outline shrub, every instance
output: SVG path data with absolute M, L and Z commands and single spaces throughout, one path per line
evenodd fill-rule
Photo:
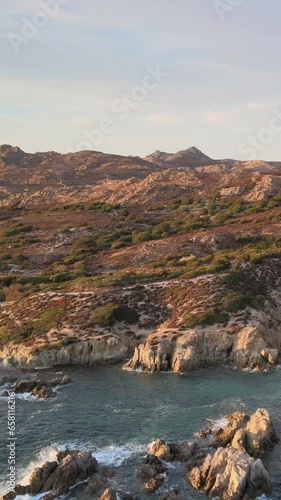
M 95 309 L 91 314 L 90 318 L 93 325 L 97 325 L 103 327 L 108 327 L 113 326 L 114 322 L 114 313 L 116 308 L 116 304 L 109 304 L 102 306 Z
M 138 323 L 139 316 L 136 310 L 123 305 L 117 306 L 114 304 L 108 304 L 103 306 L 99 307 L 93 311 L 90 318 L 92 323 L 95 325 L 98 325 L 102 327 L 108 327 L 112 326 L 116 322 L 124 322 L 130 324 Z
M 23 233 L 31 232 L 33 229 L 34 228 L 30 225 L 19 224 L 17 225 L 12 227 L 5 230 L 4 229 L 3 235 L 7 237 L 17 235 Z
M 55 327 L 60 320 L 62 319 L 63 315 L 63 311 L 56 309 L 54 309 L 41 313 L 38 319 L 34 324 L 33 327 L 37 334 L 38 333 L 44 333 L 48 332 L 51 328 Z
M 248 296 L 241 294 L 233 292 L 232 292 L 228 294 L 227 294 L 223 300 L 222 305 L 225 311 L 230 312 L 236 312 L 244 309 L 249 305 L 250 299 Z
M 189 328 L 200 325 L 209 325 L 209 326 L 217 324 L 224 323 L 228 320 L 228 314 L 213 308 L 199 314 L 186 314 L 183 319 L 182 326 Z

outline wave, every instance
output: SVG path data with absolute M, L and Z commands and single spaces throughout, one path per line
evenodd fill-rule
M 91 451 L 92 454 L 101 465 L 108 465 L 118 467 L 122 465 L 129 458 L 136 454 L 143 453 L 147 450 L 147 446 L 130 443 L 123 445 L 112 445 L 107 447 L 95 449 L 87 443 L 81 444 L 78 446 L 78 442 L 69 442 L 62 445 L 53 444 L 41 450 L 37 455 L 35 459 L 30 462 L 27 466 L 19 470 L 17 480 L 18 484 L 25 485 L 29 484 L 30 478 L 35 468 L 41 467 L 48 461 L 52 462 L 57 460 L 57 451 L 68 449 L 70 450 L 79 449 L 83 451 Z

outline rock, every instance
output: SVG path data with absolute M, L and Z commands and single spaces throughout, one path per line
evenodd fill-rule
M 145 464 L 139 471 L 137 475 L 137 477 L 143 481 L 144 482 L 146 482 L 160 474 L 164 473 L 167 469 L 167 468 L 164 464 L 160 459 L 153 455 L 148 455 L 145 460 Z
M 153 454 L 154 455 L 159 458 L 165 461 L 169 462 L 174 460 L 173 454 L 171 449 L 169 445 L 159 439 L 157 440 L 151 444 L 151 450 Z
M 272 419 L 268 411 L 264 409 L 258 409 L 255 413 L 251 415 L 250 419 L 247 424 L 245 431 L 246 435 L 246 442 L 245 444 L 247 452 L 254 457 L 258 457 L 262 456 L 278 442 L 278 439 L 274 430 L 273 425 Z
M 76 454 L 68 455 L 60 461 L 58 466 L 48 478 L 44 485 L 44 491 L 48 491 L 53 490 L 61 495 L 66 493 L 69 489 L 69 488 L 77 483 L 85 480 L 92 476 L 97 470 L 98 465 L 96 460 L 90 452 L 76 452 Z
M 202 453 L 198 445 L 195 443 L 191 441 L 186 441 L 176 444 L 170 445 L 171 450 L 174 460 L 182 462 L 187 462 L 189 461 L 197 455 L 198 457 L 202 457 Z
M 30 488 L 29 486 L 25 486 L 17 485 L 14 490 L 9 492 L 1 497 L 0 498 L 2 500 L 13 500 L 19 495 L 23 496 L 31 494 L 30 493 Z
M 168 444 L 158 439 L 151 444 L 151 450 L 154 455 L 159 458 L 167 462 L 174 461 L 186 462 L 188 468 L 195 465 L 198 461 L 201 462 L 205 455 L 201 450 L 197 444 L 191 441 L 185 441 L 180 443 L 172 444 Z
M 19 394 L 28 393 L 32 392 L 32 391 L 36 386 L 38 382 L 34 380 L 22 380 L 18 382 L 17 382 L 15 386 L 12 389 L 15 394 Z
M 208 429 L 204 429 L 196 432 L 195 435 L 200 439 L 207 439 L 212 433 L 212 431 L 209 427 Z
M 44 385 L 38 384 L 32 391 L 32 395 L 33 395 L 41 399 L 49 399 L 55 397 L 56 395 L 52 389 L 46 385 Z
M 249 416 L 245 415 L 245 413 L 237 412 L 230 415 L 226 416 L 226 419 L 230 422 L 222 428 L 220 428 L 214 432 L 214 447 L 224 447 L 231 442 L 235 434 L 238 429 L 244 428 L 249 420 Z
M 66 450 L 63 452 L 58 452 L 58 462 L 47 462 L 41 467 L 35 469 L 31 476 L 29 485 L 25 486 L 17 485 L 14 492 L 9 492 L 4 500 L 14 500 L 15 496 L 29 494 L 32 496 L 46 492 L 46 500 L 51 500 L 67 492 L 70 488 L 78 483 L 87 479 L 97 472 L 98 465 L 96 459 L 92 457 L 91 452 L 84 452 L 76 451 L 70 452 Z
M 102 474 L 105 478 L 109 479 L 113 478 L 115 475 L 115 471 L 113 467 L 108 466 L 104 466 L 100 468 L 101 475 Z
M 7 384 L 12 384 L 16 382 L 17 382 L 18 378 L 16 377 L 8 376 L 3 377 L 0 381 L 0 386 Z
M 64 375 L 62 379 L 60 379 L 56 378 L 51 381 L 51 385 L 54 386 L 61 386 L 70 384 L 72 381 L 71 377 L 66 375 Z
M 188 480 L 191 485 L 194 489 L 198 490 L 203 486 L 201 478 L 201 471 L 199 467 L 195 467 L 188 472 L 187 477 Z
M 97 493 L 103 489 L 106 486 L 107 480 L 102 474 L 98 473 L 96 473 L 90 481 L 85 489 L 85 493 L 88 493 L 93 494 Z
M 104 491 L 104 493 L 97 499 L 100 500 L 133 500 L 133 497 L 130 495 L 119 490 L 114 490 L 113 488 L 109 488 Z
M 245 498 L 256 498 L 256 496 L 263 494 L 270 494 L 272 490 L 271 480 L 268 473 L 259 459 L 257 461 L 246 453 L 229 446 L 228 448 L 219 448 L 213 457 L 209 455 L 206 457 L 205 461 L 201 467 L 191 470 L 187 476 L 188 481 L 197 489 L 203 488 L 210 498 L 230 499 L 241 500 Z
M 56 470 L 58 466 L 58 462 L 46 462 L 43 466 L 34 470 L 31 476 L 29 484 L 30 490 L 31 495 L 34 496 L 36 495 L 40 492 L 48 491 L 48 489 L 46 489 L 45 485 L 47 481 L 55 470 Z
M 144 487 L 149 493 L 153 493 L 159 489 L 163 483 L 164 481 L 164 477 L 160 475 L 158 475 L 156 476 L 145 483 Z

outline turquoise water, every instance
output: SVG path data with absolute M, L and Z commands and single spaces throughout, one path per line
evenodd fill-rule
M 115 482 L 133 493 L 141 491 L 141 485 L 135 478 L 135 472 L 148 444 L 156 438 L 178 441 L 192 438 L 195 431 L 205 426 L 207 418 L 220 419 L 223 415 L 239 410 L 251 412 L 260 407 L 266 407 L 272 414 L 277 432 L 281 435 L 281 371 L 276 370 L 270 373 L 260 374 L 252 374 L 224 369 L 213 369 L 198 372 L 189 376 L 179 376 L 172 374 L 144 374 L 123 371 L 119 365 L 94 368 L 70 368 L 62 370 L 73 378 L 72 384 L 60 390 L 54 400 L 42 401 L 27 399 L 17 399 L 17 472 L 19 481 L 33 469 L 35 465 L 52 457 L 54 448 L 68 446 L 91 450 L 99 461 L 119 466 Z M 7 453 L 5 449 L 7 434 L 7 402 L 0 397 L 0 433 L 2 453 L 0 457 L 1 487 L 3 492 L 7 467 Z M 274 480 L 274 499 L 281 499 L 281 445 L 276 448 L 265 462 Z M 165 490 L 177 486 L 186 491 L 187 498 L 193 499 L 202 498 L 202 494 L 191 490 L 184 480 L 184 467 L 169 468 Z M 82 492 L 77 492 L 81 499 L 85 496 Z M 74 497 L 74 493 L 70 493 L 69 498 Z M 159 494 L 150 498 L 160 498 Z

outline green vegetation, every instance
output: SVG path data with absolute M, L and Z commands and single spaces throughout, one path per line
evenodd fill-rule
M 228 319 L 228 315 L 224 312 L 214 308 L 213 308 L 199 314 L 187 314 L 185 315 L 181 324 L 183 326 L 186 328 L 192 328 L 196 326 L 202 325 L 202 326 L 206 325 L 210 326 L 212 325 L 226 323 Z
M 248 306 L 250 301 L 250 297 L 249 296 L 234 292 L 230 292 L 232 293 L 227 294 L 223 300 L 222 305 L 225 311 L 230 312 L 236 312 L 244 309 Z
M 51 309 L 40 314 L 38 319 L 33 325 L 33 332 L 39 334 L 45 333 L 49 331 L 50 329 L 54 327 L 62 320 L 64 314 L 63 310 Z
M 92 313 L 90 318 L 93 325 L 97 325 L 103 327 L 109 327 L 113 326 L 115 322 L 124 322 L 130 324 L 137 323 L 138 319 L 138 314 L 135 310 L 123 305 L 117 306 L 111 303 L 106 305 L 96 308 Z
M 22 343 L 32 337 L 33 333 L 33 329 L 31 328 L 21 328 L 17 330 L 13 330 L 13 332 L 8 332 L 7 328 L 5 327 L 1 327 L 0 330 L 0 347 L 2 348 L 6 345 L 11 342 L 18 343 Z

